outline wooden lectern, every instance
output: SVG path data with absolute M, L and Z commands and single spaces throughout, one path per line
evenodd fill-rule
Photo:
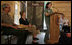
M 64 14 L 60 13 L 56 13 L 58 12 L 51 14 L 50 17 L 50 38 L 48 43 L 53 44 L 60 42 L 59 41 L 59 33 L 60 35 L 59 26 L 59 16 Z

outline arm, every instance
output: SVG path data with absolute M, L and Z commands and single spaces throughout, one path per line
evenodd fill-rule
M 28 27 L 28 25 L 24 25 L 24 23 L 22 19 L 20 17 L 19 21 L 20 25 L 22 25 L 24 27 Z
M 45 16 L 49 16 L 49 15 L 46 11 Z
M 9 24 L 1 23 L 1 26 L 9 27 L 10 25 Z
M 10 27 L 16 29 L 18 28 L 16 26 L 8 25 L 10 24 L 1 23 L 1 26 Z
M 44 12 L 45 16 L 49 16 L 48 10 L 45 9 Z
M 32 27 L 32 25 L 29 21 L 28 19 L 27 22 L 29 25 L 27 26 Z
M 54 14 L 56 14 L 58 12 L 54 12 L 51 14 L 47 12 L 45 12 L 45 16 L 50 16 Z M 62 13 L 58 13 L 59 15 L 60 14 Z
M 19 24 L 23 27 L 28 27 L 30 25 L 27 25 Z
M 45 16 L 49 16 L 54 14 L 55 13 L 57 12 L 51 13 L 53 14 L 51 14 L 47 12 L 45 12 Z

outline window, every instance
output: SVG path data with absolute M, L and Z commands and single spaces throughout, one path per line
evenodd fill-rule
M 26 7 L 26 19 L 27 17 L 27 0 L 25 5 Z
M 18 10 L 18 5 L 19 4 L 15 3 L 15 10 L 14 21 L 15 24 L 19 25 L 19 21 Z

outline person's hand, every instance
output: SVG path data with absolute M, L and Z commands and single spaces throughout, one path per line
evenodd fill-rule
M 49 16 L 49 13 L 46 12 L 45 15 L 48 16 Z
M 29 25 L 29 27 L 32 27 L 32 25 Z
M 31 23 L 30 25 L 29 23 L 29 27 L 32 27 Z
M 28 25 L 25 25 L 23 26 L 28 27 Z

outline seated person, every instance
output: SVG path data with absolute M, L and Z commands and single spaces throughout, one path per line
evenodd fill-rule
M 22 24 L 27 27 L 29 28 L 29 31 L 33 33 L 33 43 L 37 43 L 36 40 L 40 40 L 36 37 L 37 35 L 37 31 L 35 26 L 30 24 L 29 23 L 28 19 L 26 19 L 26 15 L 24 11 L 22 11 L 21 13 L 20 11 L 21 17 L 19 21 L 20 21 L 20 24 Z M 30 30 L 30 26 L 32 28 L 33 27 L 35 29 L 31 30 Z
M 10 11 L 11 10 L 9 4 L 3 4 L 2 7 L 3 12 L 1 14 L 1 26 L 11 27 L 17 29 L 17 27 L 15 26 L 11 26 L 16 24 L 13 23 L 13 21 L 9 14 L 8 14 Z
M 64 19 L 63 24 L 63 28 L 61 29 L 65 30 L 63 31 L 67 33 L 70 32 L 69 20 L 68 19 Z
M 17 36 L 18 40 L 17 40 L 17 44 L 25 44 L 25 41 L 26 39 L 23 38 L 25 37 L 26 34 L 26 31 L 21 30 L 17 31 L 18 30 L 18 27 L 17 26 L 15 26 L 16 24 L 14 24 L 12 19 L 8 13 L 11 11 L 10 6 L 9 4 L 4 4 L 2 5 L 2 10 L 4 11 L 1 13 L 1 31 L 3 31 L 3 34 L 2 35 L 14 35 L 14 36 Z M 14 25 L 14 26 L 13 26 Z
M 66 19 L 63 20 L 63 25 L 62 29 L 65 31 L 61 33 L 61 38 L 60 36 L 59 42 L 62 44 L 70 44 L 71 42 L 71 34 L 70 30 L 69 21 Z
M 64 15 L 61 15 L 60 18 L 59 23 L 60 29 L 60 33 L 62 30 L 64 18 Z

